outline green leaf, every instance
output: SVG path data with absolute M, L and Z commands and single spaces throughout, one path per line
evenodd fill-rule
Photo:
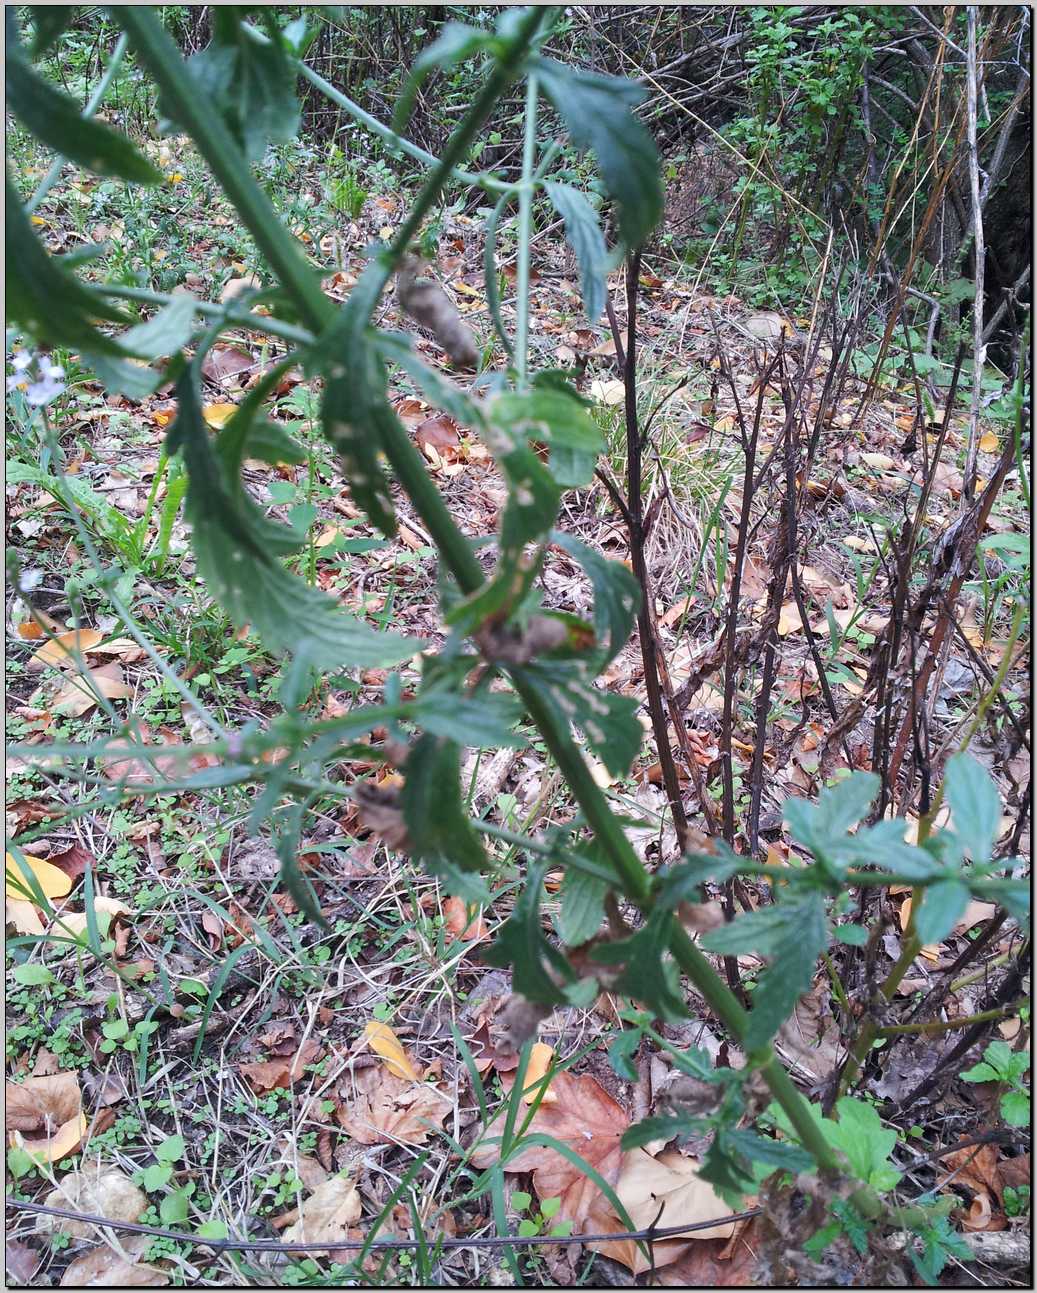
M 513 967 L 513 992 L 535 1003 L 550 1005 L 566 1002 L 563 985 L 572 982 L 575 976 L 565 957 L 546 938 L 541 927 L 540 908 L 540 894 L 547 863 L 543 862 L 529 868 L 526 884 L 508 920 L 489 949 L 483 953 L 483 959 L 487 964 L 501 968 Z
M 959 753 L 949 759 L 946 766 L 944 786 L 946 797 L 951 809 L 953 829 L 975 864 L 988 862 L 1000 829 L 1001 801 L 991 777 L 977 761 L 965 753 Z
M 189 1204 L 188 1197 L 184 1191 L 178 1190 L 164 1196 L 160 1203 L 160 1218 L 163 1224 L 168 1227 L 174 1227 L 186 1221 L 189 1213 Z
M 640 588 L 633 573 L 621 562 L 606 560 L 600 553 L 562 532 L 554 531 L 551 536 L 552 541 L 560 546 L 578 562 L 591 581 L 594 594 L 594 620 L 595 634 L 601 655 L 601 668 L 613 659 L 629 638 L 636 620 L 641 597 Z
M 637 1080 L 638 1074 L 633 1058 L 641 1044 L 642 1034 L 639 1029 L 628 1029 L 617 1033 L 608 1046 L 608 1058 L 613 1071 L 622 1079 L 633 1082 Z
M 669 1140 L 677 1136 L 685 1136 L 705 1130 L 708 1126 L 708 1120 L 683 1113 L 650 1116 L 629 1127 L 623 1134 L 620 1147 L 625 1151 L 641 1147 L 655 1140 Z
M 102 1032 L 105 1037 L 114 1040 L 122 1040 L 129 1034 L 129 1025 L 125 1020 L 117 1019 L 118 1020 L 109 1021 L 102 1023 Z
M 869 934 L 865 927 L 853 923 L 836 926 L 833 932 L 838 941 L 846 945 L 858 947 L 864 946 L 868 942 Z
M 283 33 L 267 23 L 268 43 L 262 45 L 248 37 L 241 25 L 244 11 L 238 6 L 220 6 L 213 10 L 214 36 L 208 47 L 187 60 L 186 67 L 198 97 L 221 117 L 248 162 L 258 161 L 271 143 L 289 143 L 298 131 L 302 111 L 294 91 L 298 73 L 286 48 Z M 160 94 L 160 107 L 169 119 L 160 125 L 167 132 L 179 125 L 169 105 Z
M 901 1174 L 889 1166 L 888 1159 L 897 1142 L 897 1132 L 884 1128 L 874 1105 L 847 1096 L 837 1101 L 838 1122 L 828 1132 L 829 1142 L 844 1153 L 855 1175 L 881 1193 L 890 1189 L 901 1179 Z
M 560 892 L 561 907 L 555 923 L 561 939 L 567 946 L 574 947 L 586 942 L 599 931 L 604 913 L 604 900 L 609 888 L 606 882 L 573 867 L 565 870 Z
M 952 931 L 956 923 L 966 910 L 970 895 L 968 886 L 958 879 L 948 879 L 935 882 L 924 890 L 922 901 L 913 912 L 915 933 L 924 944 L 939 943 Z
M 855 772 L 834 786 L 823 791 L 816 804 L 800 799 L 790 799 L 783 805 L 783 813 L 794 838 L 809 848 L 817 856 L 832 861 L 836 860 L 838 848 L 843 844 L 846 832 L 866 815 L 878 791 L 879 778 L 873 773 Z
M 57 4 L 59 5 L 29 5 L 35 30 L 31 51 L 32 58 L 37 58 L 52 45 L 71 22 L 78 10 L 78 6 Z
M 6 306 L 9 319 L 18 323 L 38 341 L 54 346 L 121 357 L 119 342 L 100 333 L 94 325 L 94 320 L 103 319 L 121 323 L 128 322 L 124 314 L 115 309 L 73 275 L 61 269 L 45 251 L 33 231 L 8 175 L 5 191 Z
M 149 1192 L 156 1191 L 167 1185 L 172 1177 L 173 1168 L 168 1163 L 157 1163 L 143 1169 L 142 1178 L 142 1184 L 144 1189 Z
M 44 965 L 35 963 L 15 966 L 11 972 L 14 979 L 17 983 L 27 986 L 42 986 L 56 981 L 52 972 Z
M 524 1218 L 519 1222 L 518 1229 L 518 1235 L 521 1237 L 531 1237 L 537 1234 L 539 1229 L 536 1222 L 528 1218 Z
M 485 420 L 481 407 L 462 390 L 445 376 L 428 366 L 414 350 L 409 335 L 375 330 L 370 341 L 386 361 L 397 363 L 412 379 L 434 407 L 447 413 L 462 425 L 482 433 L 485 428 Z
M 385 667 L 409 658 L 419 646 L 416 641 L 378 632 L 347 614 L 331 599 L 286 570 L 276 558 L 278 540 L 296 544 L 299 536 L 265 519 L 244 492 L 239 475 L 228 476 L 212 446 L 201 410 L 194 364 L 182 374 L 177 384 L 178 415 L 169 435 L 168 452 L 183 451 L 189 479 L 185 510 L 192 527 L 192 541 L 199 571 L 214 596 L 238 625 L 251 623 L 269 648 L 304 653 L 314 667 Z
M 523 1212 L 528 1209 L 532 1201 L 532 1196 L 528 1192 L 522 1191 L 513 1191 L 511 1198 L 511 1202 L 512 1206 L 516 1212 Z
M 1005 1094 L 1001 1097 L 1000 1106 L 1002 1116 L 1007 1124 L 1013 1126 L 1028 1126 L 1030 1122 L 1031 1101 L 1027 1093 L 1020 1091 L 1013 1091 Z
M 138 365 L 123 359 L 117 359 L 105 354 L 99 354 L 82 347 L 79 352 L 81 365 L 86 371 L 92 371 L 100 383 L 110 392 L 126 395 L 131 399 L 139 401 L 152 394 L 163 380 L 163 374 L 154 368 Z
M 542 1217 L 549 1220 L 559 1212 L 561 1205 L 561 1197 L 555 1197 L 542 1200 L 540 1203 L 540 1210 Z
M 636 698 L 616 695 L 594 687 L 582 662 L 560 663 L 540 660 L 515 670 L 540 691 L 561 721 L 570 718 L 583 732 L 588 746 L 613 776 L 620 777 L 626 774 L 643 745 L 644 731 L 636 716 L 639 704 Z
M 727 1130 L 725 1134 L 728 1147 L 736 1151 L 749 1161 L 761 1163 L 776 1170 L 785 1170 L 793 1172 L 810 1171 L 815 1165 L 811 1155 L 797 1146 L 746 1130 Z
M 768 1042 L 791 1012 L 800 995 L 809 990 L 818 957 L 827 942 L 827 925 L 823 900 L 820 894 L 813 892 L 740 916 L 734 921 L 705 935 L 701 941 L 703 948 L 715 952 L 737 954 L 752 952 L 768 957 L 770 963 L 762 975 L 754 992 L 745 1043 L 747 1050 L 756 1050 Z
M 960 1074 L 960 1079 L 970 1083 L 981 1083 L 1002 1080 L 1002 1074 L 988 1063 L 980 1062 Z
M 164 1139 L 156 1148 L 154 1152 L 159 1161 L 165 1163 L 175 1163 L 183 1157 L 185 1150 L 185 1143 L 182 1135 L 176 1134 Z
M 228 1238 L 228 1231 L 225 1223 L 215 1219 L 210 1219 L 199 1226 L 195 1231 L 196 1237 L 217 1240 L 224 1240 Z
M 580 191 L 570 186 L 553 181 L 545 181 L 544 186 L 550 200 L 565 222 L 567 238 L 573 249 L 580 272 L 582 297 L 588 322 L 594 326 L 605 307 L 605 278 L 607 251 L 597 214 Z
M 149 320 L 133 327 L 118 338 L 119 345 L 125 354 L 139 358 L 152 359 L 171 355 L 180 350 L 190 337 L 197 307 L 196 299 L 187 294 L 181 294 Z
M 702 902 L 701 887 L 708 882 L 718 883 L 737 873 L 746 860 L 743 856 L 736 854 L 724 841 L 716 840 L 714 854 L 687 854 L 683 861 L 661 873 L 659 902 L 672 910 L 682 901 Z
M 688 1009 L 674 982 L 676 977 L 667 953 L 673 929 L 673 914 L 657 905 L 652 910 L 645 925 L 629 938 L 596 945 L 591 954 L 592 961 L 623 966 L 622 972 L 614 982 L 614 989 L 648 1006 L 661 1018 L 677 1021 L 688 1017 Z
M 488 866 L 488 860 L 462 803 L 460 784 L 460 748 L 452 741 L 426 733 L 413 745 L 404 768 L 404 785 L 399 797 L 412 855 L 430 870 L 445 877 L 451 890 L 469 902 L 487 905 L 491 898 L 480 873 Z
M 470 748 L 495 749 L 506 747 L 524 748 L 529 740 L 513 729 L 523 714 L 516 697 L 498 692 L 486 693 L 470 698 L 451 690 L 421 691 L 411 707 L 411 715 L 414 721 L 428 732 Z
M 40 76 L 15 46 L 9 43 L 5 64 L 7 105 L 31 134 L 57 153 L 100 175 L 117 177 L 133 182 L 153 184 L 162 182 L 164 176 L 133 145 L 126 136 L 95 120 L 83 117 L 81 105 Z
M 700 1165 L 698 1172 L 699 1177 L 713 1185 L 732 1209 L 740 1209 L 743 1197 L 754 1190 L 756 1184 L 750 1164 L 738 1146 L 730 1141 L 730 1132 L 722 1127 L 717 1130 L 714 1139 Z
M 297 465 L 308 461 L 309 451 L 293 438 L 283 426 L 267 418 L 257 418 L 251 421 L 243 449 L 243 456 L 273 465 L 284 464 Z M 221 435 L 227 431 L 225 426 Z
M 606 189 L 618 208 L 619 233 L 628 247 L 638 247 L 658 224 L 663 212 L 661 165 L 656 147 L 646 127 L 634 116 L 632 109 L 644 99 L 646 91 L 626 80 L 574 70 L 551 60 L 539 58 L 532 60 L 542 88 L 568 127 L 573 144 L 580 150 L 593 149 Z
M 527 443 L 530 439 L 546 444 L 551 450 L 551 474 L 561 487 L 582 486 L 591 483 L 596 458 L 604 448 L 603 435 L 587 408 L 574 394 L 553 387 L 540 387 L 524 393 L 506 392 L 498 395 L 488 407 L 487 419 L 516 445 Z M 555 450 L 569 451 L 556 460 Z
M 869 827 L 862 827 L 854 835 L 845 835 L 826 845 L 826 855 L 839 864 L 859 866 L 875 865 L 909 880 L 928 880 L 942 869 L 926 850 L 906 843 L 903 838 L 905 827 L 904 819 L 894 818 L 880 821 Z
M 492 32 L 449 20 L 443 26 L 436 40 L 420 52 L 412 65 L 411 71 L 398 100 L 393 117 L 393 129 L 401 134 L 409 119 L 418 89 L 432 70 L 448 68 L 499 43 Z

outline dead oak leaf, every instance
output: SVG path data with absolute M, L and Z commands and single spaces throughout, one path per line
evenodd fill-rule
M 135 1259 L 143 1254 L 153 1241 L 150 1235 L 130 1235 L 119 1243 L 127 1257 L 121 1256 L 114 1248 L 104 1244 L 91 1248 L 73 1260 L 62 1275 L 60 1285 L 66 1287 L 127 1287 L 166 1286 L 169 1282 L 168 1274 L 156 1266 L 141 1263 Z
M 256 1092 L 263 1092 L 278 1088 L 288 1089 L 303 1077 L 305 1066 L 314 1062 L 323 1052 L 321 1045 L 312 1038 L 306 1040 L 290 1054 L 262 1061 L 238 1063 L 238 1070 Z
M 283 1242 L 313 1243 L 319 1241 L 335 1242 L 354 1238 L 351 1227 L 360 1217 L 362 1208 L 360 1196 L 354 1184 L 343 1176 L 334 1176 L 322 1182 L 303 1203 L 299 1211 L 299 1219 L 285 1230 L 282 1237 Z M 327 1250 L 314 1250 L 313 1256 L 331 1256 Z
M 451 1099 L 429 1083 L 411 1081 L 395 1076 L 383 1065 L 358 1070 L 338 1089 L 342 1100 L 337 1111 L 338 1123 L 360 1144 L 369 1145 L 389 1143 L 424 1144 L 431 1130 L 430 1124 L 441 1126 L 452 1107 Z
M 570 1147 L 612 1187 L 617 1183 L 624 1161 L 620 1141 L 630 1122 L 626 1111 L 589 1075 L 577 1077 L 561 1071 L 553 1077 L 551 1086 L 557 1097 L 556 1103 L 540 1106 L 529 1125 L 528 1134 L 545 1134 Z M 531 1172 L 539 1198 L 560 1198 L 559 1218 L 572 1220 L 574 1230 L 580 1231 L 601 1191 L 585 1171 L 554 1150 L 540 1145 L 530 1146 L 508 1159 L 504 1169 L 509 1172 Z M 472 1165 L 481 1170 L 499 1160 L 499 1144 L 481 1142 L 471 1156 Z M 484 1131 L 487 1138 L 499 1137 L 507 1110 L 503 1110 Z
M 664 1286 L 690 1288 L 751 1287 L 756 1283 L 756 1271 L 761 1240 L 761 1218 L 752 1219 L 729 1240 L 711 1239 L 689 1244 L 684 1255 L 677 1262 L 665 1266 L 659 1273 L 659 1283 Z
M 86 1133 L 87 1122 L 82 1110 L 82 1097 L 76 1073 L 67 1071 L 45 1076 L 30 1076 L 21 1084 L 5 1083 L 5 1124 L 11 1144 L 26 1151 L 38 1160 L 49 1163 L 59 1161 L 77 1151 Z
M 699 1178 L 696 1161 L 674 1151 L 665 1152 L 655 1157 L 640 1148 L 624 1154 L 622 1169 L 615 1190 L 637 1229 L 645 1229 L 654 1223 L 662 1227 L 697 1224 L 726 1216 L 729 1210 L 709 1183 Z M 694 1232 L 686 1238 L 680 1236 L 656 1242 L 654 1263 L 657 1268 L 677 1260 L 691 1242 L 730 1238 L 734 1231 L 734 1223 L 729 1222 Z M 636 1275 L 651 1268 L 652 1263 L 635 1240 L 590 1243 L 589 1247 L 625 1265 Z M 617 1215 L 607 1212 L 599 1216 L 596 1208 L 594 1225 L 604 1222 L 604 1229 L 625 1229 Z

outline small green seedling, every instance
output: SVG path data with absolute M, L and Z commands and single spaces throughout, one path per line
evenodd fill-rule
M 572 1220 L 564 1219 L 558 1222 L 547 1232 L 544 1228 L 551 1219 L 556 1216 L 561 1206 L 561 1199 L 556 1197 L 543 1200 L 539 1206 L 539 1211 L 531 1212 L 519 1222 L 518 1233 L 519 1237 L 532 1237 L 545 1233 L 561 1237 L 568 1236 L 572 1230 Z M 515 1191 L 511 1197 L 511 1203 L 517 1213 L 528 1212 L 532 1204 L 532 1195 L 523 1191 Z
M 1030 1094 L 1023 1082 L 1023 1076 L 1030 1068 L 1030 1051 L 1014 1053 L 1005 1041 L 994 1040 L 985 1048 L 982 1061 L 960 1075 L 963 1081 L 975 1083 L 991 1081 L 1006 1085 L 1009 1089 L 1001 1094 L 1000 1101 L 1001 1115 L 1010 1126 L 1027 1126 L 1030 1120 Z

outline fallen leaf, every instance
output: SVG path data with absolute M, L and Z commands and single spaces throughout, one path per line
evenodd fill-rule
M 79 658 L 95 648 L 102 642 L 107 635 L 95 629 L 70 630 L 60 634 L 44 643 L 27 661 L 26 666 L 29 670 L 38 671 L 49 665 L 54 667 L 75 669 L 79 668 Z
M 230 279 L 221 290 L 220 302 L 225 303 L 247 291 L 261 286 L 259 278 L 254 274 L 249 276 Z
M 205 405 L 202 411 L 205 422 L 214 429 L 218 430 L 222 428 L 237 411 L 237 405 L 229 403 L 215 403 Z
M 30 869 L 45 897 L 51 900 L 65 896 L 71 891 L 72 879 L 65 871 L 48 861 L 23 853 L 22 858 Z M 29 885 L 16 859 L 11 853 L 7 851 L 5 869 L 5 888 L 6 896 L 18 902 L 31 902 L 27 892 Z
M 1000 441 L 998 436 L 993 431 L 987 431 L 980 438 L 978 447 L 981 452 L 988 453 L 996 453 L 1000 447 Z
M 391 1028 L 382 1021 L 372 1020 L 365 1025 L 363 1037 L 366 1043 L 383 1061 L 388 1072 L 397 1078 L 420 1082 L 422 1076 L 416 1069 Z
M 288 1089 L 303 1077 L 305 1066 L 314 1062 L 324 1052 L 320 1044 L 311 1038 L 305 1041 L 290 1055 L 277 1057 L 269 1060 L 238 1063 L 238 1070 L 258 1093 L 278 1088 Z
M 10 1283 L 17 1286 L 25 1286 L 30 1285 L 40 1264 L 41 1258 L 39 1251 L 31 1245 L 16 1239 L 7 1239 L 5 1245 L 5 1274 Z
M 479 910 L 469 919 L 468 906 L 462 899 L 452 895 L 443 902 L 443 912 L 446 930 L 455 937 L 467 941 L 480 941 L 488 936 L 488 927 Z
M 445 413 L 426 418 L 415 428 L 415 441 L 430 460 L 447 462 L 455 460 L 460 440 L 458 423 Z
M 696 1162 L 675 1151 L 668 1151 L 654 1157 L 640 1147 L 625 1154 L 615 1190 L 637 1229 L 646 1228 L 655 1222 L 660 1226 L 691 1225 L 729 1215 L 729 1209 L 708 1183 L 699 1177 Z M 734 1232 L 734 1223 L 729 1222 L 690 1233 L 688 1237 L 675 1236 L 655 1243 L 655 1266 L 661 1266 L 676 1260 L 685 1250 L 688 1240 L 728 1239 Z M 625 1265 L 637 1275 L 651 1268 L 651 1262 L 642 1252 L 634 1240 L 594 1241 L 587 1246 Z M 595 1225 L 612 1220 L 616 1229 L 625 1229 L 614 1214 L 595 1217 Z
M 625 398 L 625 388 L 623 382 L 616 379 L 605 380 L 596 379 L 589 384 L 588 391 L 590 397 L 599 403 L 609 406 L 615 406 L 623 403 Z M 591 353 L 598 353 L 597 350 Z
M 115 1167 L 97 1165 L 90 1168 L 71 1172 L 62 1177 L 59 1187 L 49 1192 L 42 1201 L 46 1206 L 106 1217 L 114 1221 L 138 1222 L 149 1206 L 147 1197 L 122 1171 Z M 62 1232 L 77 1238 L 91 1238 L 96 1230 L 92 1223 L 40 1214 L 34 1223 L 37 1233 L 48 1234 Z
M 170 1284 L 168 1274 L 156 1266 L 142 1263 L 132 1259 L 143 1254 L 153 1242 L 150 1235 L 131 1235 L 120 1240 L 121 1247 L 131 1260 L 127 1260 L 106 1244 L 95 1246 L 74 1259 L 63 1273 L 60 1285 L 66 1287 L 130 1287 L 163 1286 Z
M 362 1208 L 360 1196 L 354 1184 L 343 1176 L 334 1176 L 319 1185 L 303 1203 L 299 1211 L 299 1220 L 284 1230 L 282 1239 L 285 1243 L 306 1243 L 343 1241 L 352 1238 L 349 1227 L 360 1218 Z M 331 1251 L 314 1249 L 312 1253 L 314 1257 L 331 1257 Z
M 887 454 L 876 452 L 865 452 L 860 455 L 861 461 L 871 468 L 881 471 L 891 471 L 897 469 L 897 464 L 895 460 Z
M 21 1084 L 5 1083 L 5 1123 L 11 1144 L 23 1149 L 39 1161 L 46 1163 L 58 1162 L 78 1150 L 87 1128 L 87 1121 L 82 1112 L 82 1096 L 75 1072 L 63 1072 L 53 1075 L 28 1077 Z
M 620 1140 L 630 1121 L 624 1109 L 589 1075 L 578 1077 L 560 1071 L 551 1082 L 558 1100 L 553 1105 L 541 1105 L 529 1123 L 529 1134 L 544 1133 L 567 1145 L 594 1167 L 611 1186 L 616 1184 L 624 1161 Z M 581 1229 L 600 1191 L 586 1173 L 557 1152 L 542 1146 L 532 1146 L 511 1157 L 505 1166 L 506 1172 L 531 1172 L 539 1198 L 560 1198 L 559 1217 L 571 1220 L 575 1231 Z M 469 1161 L 480 1171 L 499 1160 L 499 1145 L 479 1141 Z M 500 1135 L 506 1113 L 503 1109 L 485 1130 L 486 1138 Z
M 684 1255 L 676 1262 L 667 1265 L 660 1270 L 658 1282 L 664 1286 L 683 1288 L 718 1288 L 722 1287 L 745 1288 L 757 1286 L 759 1282 L 756 1276 L 760 1248 L 762 1220 L 758 1217 L 752 1219 L 729 1240 L 713 1239 L 688 1244 Z
M 55 697 L 52 706 L 55 711 L 73 717 L 82 716 L 98 704 L 98 695 L 109 700 L 130 698 L 134 693 L 134 689 L 126 683 L 121 669 L 115 662 L 95 669 L 88 670 L 85 675 L 70 678 Z
M 558 1095 L 552 1088 L 552 1082 L 543 1087 L 542 1080 L 550 1069 L 554 1055 L 554 1049 L 545 1043 L 535 1042 L 532 1048 L 526 1074 L 526 1086 L 522 1095 L 523 1102 L 530 1105 L 539 1097 L 541 1106 L 557 1103 Z
M 47 860 L 49 865 L 56 867 L 60 870 L 72 881 L 78 879 L 84 872 L 87 865 L 96 868 L 97 858 L 88 850 L 77 843 L 57 854 L 52 853 Z
M 102 936 L 106 935 L 112 919 L 117 916 L 133 916 L 133 909 L 120 901 L 106 896 L 96 896 L 93 901 L 94 910 L 98 920 L 98 928 Z M 77 938 L 88 930 L 86 912 L 65 912 L 59 917 L 55 917 L 53 924 L 54 931 Z
M 964 1186 L 973 1192 L 974 1197 L 967 1213 L 962 1216 L 962 1227 L 969 1231 L 1000 1231 L 1006 1228 L 1007 1220 L 1003 1212 L 1003 1185 L 999 1169 L 1000 1150 L 997 1146 L 986 1144 L 978 1146 L 969 1146 L 943 1155 L 941 1160 L 947 1172 L 954 1172 L 954 1182 Z
M 250 370 L 255 362 L 249 353 L 238 348 L 229 346 L 218 346 L 210 349 L 202 363 L 202 373 L 212 384 L 227 386 L 238 384 L 237 379 L 239 375 Z
M 795 600 L 790 600 L 783 605 L 780 610 L 777 631 L 780 636 L 785 636 L 795 631 L 802 629 L 802 620 L 798 606 Z
M 440 1127 L 453 1107 L 452 1100 L 430 1084 L 395 1077 L 381 1064 L 357 1071 L 340 1089 L 343 1100 L 337 1111 L 338 1122 L 355 1140 L 364 1145 L 387 1143 L 424 1144 L 431 1132 L 430 1123 Z

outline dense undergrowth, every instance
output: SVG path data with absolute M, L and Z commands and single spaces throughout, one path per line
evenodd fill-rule
M 605 1264 L 676 1283 L 972 1281 L 977 1258 L 1018 1279 L 1017 1232 L 1028 1210 L 1028 940 L 1022 880 L 1029 835 L 1028 372 L 1023 289 L 985 299 L 968 247 L 984 229 L 967 211 L 968 139 L 985 161 L 993 212 L 1015 149 L 1017 20 L 976 31 L 963 9 L 936 38 L 899 10 L 740 11 L 720 115 L 689 136 L 695 46 L 670 15 L 556 13 L 547 55 L 646 79 L 644 118 L 669 145 L 658 163 L 629 115 L 639 96 L 533 62 L 534 89 L 509 86 L 429 189 L 428 175 L 486 80 L 527 55 L 520 11 L 466 33 L 392 10 L 331 12 L 308 47 L 296 9 L 279 6 L 252 45 L 228 15 L 213 47 L 257 58 L 255 81 L 207 64 L 235 151 L 186 117 L 147 23 L 82 13 L 34 66 L 81 103 L 117 58 L 98 116 L 127 133 L 156 183 L 140 186 L 66 165 L 36 199 L 53 155 L 18 124 L 9 134 L 9 177 L 33 244 L 119 307 L 134 339 L 114 353 L 71 288 L 40 277 L 13 300 L 8 341 L 8 956 L 9 1198 L 170 1230 L 124 1237 L 120 1254 L 90 1222 L 12 1212 L 19 1279 L 210 1283 L 598 1283 Z M 294 136 L 292 52 L 358 100 L 327 117 L 307 80 Z M 403 148 L 363 127 L 358 109 L 388 121 L 434 36 Z M 544 1239 L 712 1221 L 705 1235 L 569 1244 Z M 379 292 L 409 252 L 430 262 L 424 300 Z M 186 54 L 209 44 L 200 6 L 161 11 Z M 246 1252 L 242 1243 L 324 1240 L 312 1254 Z M 884 100 L 890 49 L 914 61 Z M 969 118 L 969 71 L 984 78 L 983 119 Z M 42 319 L 26 303 L 31 288 L 61 303 Z M 702 8 L 693 28 L 718 41 L 717 16 Z M 195 136 L 160 132 L 169 115 Z

